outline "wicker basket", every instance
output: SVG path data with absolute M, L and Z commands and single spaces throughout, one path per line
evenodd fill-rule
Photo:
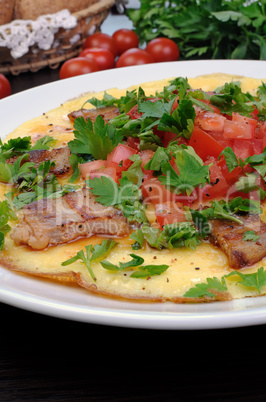
M 28 71 L 35 72 L 43 68 L 48 66 L 53 69 L 58 67 L 60 63 L 68 59 L 76 56 L 81 52 L 83 43 L 89 34 L 99 31 L 102 23 L 108 15 L 111 7 L 115 4 L 115 0 L 99 0 L 98 2 L 85 9 L 72 14 L 77 19 L 77 24 L 74 28 L 67 30 L 60 28 L 58 32 L 54 35 L 54 44 L 56 41 L 56 47 L 51 46 L 50 50 L 43 50 L 37 49 L 33 45 L 26 54 L 16 59 L 12 57 L 8 48 L 4 47 L 0 47 L 0 73 L 18 75 L 19 73 Z M 75 35 L 78 39 L 74 44 L 71 40 Z

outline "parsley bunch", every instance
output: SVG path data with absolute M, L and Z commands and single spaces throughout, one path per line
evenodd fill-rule
M 176 0 L 171 1 L 163 0 L 140 0 L 140 9 L 127 9 L 127 15 L 132 21 L 141 44 L 158 37 L 168 37 L 175 41 L 180 49 L 180 56 L 182 60 L 193 59 L 255 59 L 266 60 L 266 33 L 265 29 L 266 19 L 266 0 L 256 1 L 246 6 L 242 0 L 186 0 L 182 1 Z

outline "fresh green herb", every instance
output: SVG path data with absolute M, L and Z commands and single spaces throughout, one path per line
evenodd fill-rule
M 132 246 L 131 246 L 133 250 L 138 250 L 142 248 L 144 243 L 144 235 L 141 229 L 139 228 L 137 228 L 136 231 L 133 231 L 130 236 L 130 240 L 131 239 L 135 241 Z
M 192 222 L 179 222 L 181 223 L 170 224 L 164 225 L 163 230 L 159 230 L 148 225 L 143 225 L 142 229 L 143 237 L 151 247 L 156 248 L 160 250 L 164 248 L 170 248 L 168 249 L 185 247 L 190 248 L 194 250 L 199 243 L 200 243 L 199 234 Z
M 214 298 L 217 294 L 217 292 L 225 292 L 227 291 L 227 287 L 225 282 L 225 278 L 223 276 L 220 281 L 217 277 L 212 277 L 214 278 L 207 278 L 206 281 L 208 283 L 200 283 L 189 289 L 184 295 L 184 297 L 189 297 L 198 298 L 209 297 Z
M 229 2 L 225 0 L 214 1 L 204 0 L 169 1 L 165 0 L 140 0 L 140 7 L 136 9 L 128 9 L 127 14 L 133 23 L 141 44 L 158 37 L 165 37 L 173 39 L 180 48 L 180 59 L 184 60 L 193 59 L 257 59 L 266 60 L 265 7 L 265 1 L 248 2 L 248 5 L 239 0 L 233 0 Z
M 144 259 L 141 257 L 135 254 L 130 254 L 131 260 L 125 263 L 123 263 L 119 262 L 119 265 L 115 265 L 111 263 L 108 261 L 102 261 L 101 264 L 105 269 L 115 271 L 120 271 L 124 270 L 128 268 L 137 267 L 143 264 L 144 263 Z
M 147 222 L 147 218 L 145 212 L 145 207 L 141 202 L 142 193 L 139 187 L 142 181 L 142 172 L 140 166 L 141 162 L 138 158 L 130 167 L 127 171 L 123 172 L 118 184 L 114 182 L 114 180 L 109 177 L 94 178 L 93 180 L 89 179 L 85 181 L 87 185 L 91 190 L 92 193 L 97 197 L 97 201 L 106 206 L 114 206 L 121 210 L 126 218 L 130 221 L 134 221 L 140 223 Z
M 258 234 L 257 236 L 253 230 L 249 230 L 251 231 L 246 231 L 243 236 L 243 240 L 248 241 L 256 242 L 260 237 Z
M 74 131 L 75 139 L 69 142 L 68 145 L 71 152 L 75 154 L 85 154 L 92 155 L 96 159 L 102 159 L 106 160 L 108 154 L 122 141 L 123 137 L 111 124 L 105 124 L 104 119 L 99 115 L 96 119 L 94 123 L 88 118 L 87 123 L 83 117 L 76 118 L 74 124 Z
M 228 289 L 226 283 L 226 278 L 238 276 L 241 278 L 236 283 L 236 285 L 239 284 L 248 288 L 253 288 L 257 290 L 261 295 L 262 287 L 266 285 L 266 272 L 262 266 L 255 273 L 249 274 L 245 274 L 239 271 L 233 271 L 228 274 L 223 276 L 220 280 L 216 277 L 212 278 L 207 278 L 206 281 L 208 283 L 200 283 L 189 289 L 184 295 L 184 297 L 193 297 L 198 298 L 206 297 L 215 297 L 218 292 L 227 292 Z
M 169 162 L 163 161 L 161 165 L 161 170 L 164 175 L 158 177 L 159 181 L 177 194 L 181 194 L 179 193 L 190 195 L 196 187 L 202 184 L 209 182 L 209 166 L 203 165 L 203 161 L 197 156 L 189 150 L 180 148 L 180 149 L 175 155 L 175 162 L 178 168 L 179 174 L 178 175 Z
M 81 260 L 82 262 L 87 268 L 93 280 L 96 281 L 97 279 L 92 269 L 91 264 L 93 262 L 100 261 L 104 259 L 110 252 L 113 247 L 117 244 L 115 241 L 111 240 L 104 239 L 100 245 L 95 244 L 97 245 L 93 246 L 91 245 L 85 246 L 86 255 L 85 256 L 84 250 L 80 250 L 76 255 L 69 259 L 61 263 L 62 266 L 66 266 L 71 264 L 77 261 L 77 260 Z
M 7 200 L 5 200 L 0 202 L 0 250 L 2 250 L 4 245 L 4 240 L 5 236 L 11 229 L 11 228 L 8 224 L 9 219 L 16 219 L 16 217 L 11 209 L 10 210 L 9 204 Z
M 248 287 L 255 288 L 258 292 L 260 295 L 263 286 L 266 285 L 266 272 L 264 269 L 264 267 L 260 267 L 257 272 L 250 274 L 243 274 L 242 272 L 238 271 L 234 271 L 224 277 L 227 278 L 233 276 L 239 276 L 241 279 L 236 283 Z
M 130 268 L 138 268 L 138 270 L 134 271 L 130 276 L 130 277 L 137 278 L 146 278 L 152 276 L 159 275 L 164 272 L 169 268 L 169 265 L 149 265 L 143 266 L 144 260 L 143 258 L 135 254 L 131 254 L 129 255 L 133 258 L 131 260 L 125 263 L 123 263 L 119 262 L 119 265 L 115 265 L 107 261 L 102 261 L 101 264 L 105 269 L 113 271 L 121 271 Z
M 255 99 L 248 93 L 243 93 L 240 87 L 239 83 L 231 82 L 232 83 L 227 83 L 222 87 L 221 87 L 216 90 L 218 93 L 210 97 L 210 103 L 220 108 L 222 113 L 225 113 L 230 115 L 234 112 L 240 113 L 240 114 L 248 116 L 253 112 L 254 108 L 252 101 Z

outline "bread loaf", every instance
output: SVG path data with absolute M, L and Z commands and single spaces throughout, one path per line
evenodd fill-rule
M 12 20 L 14 6 L 15 4 L 15 0 L 0 0 L 0 25 L 2 25 L 8 23 Z
M 52 14 L 64 9 L 68 9 L 72 13 L 84 9 L 97 2 L 98 0 L 40 0 L 0 0 L 0 4 L 6 8 L 12 8 L 13 12 L 13 20 L 18 19 L 26 19 L 33 20 L 37 19 L 41 15 Z M 0 13 L 1 16 L 1 10 Z

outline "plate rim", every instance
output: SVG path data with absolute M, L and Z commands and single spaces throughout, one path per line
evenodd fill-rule
M 231 303 L 236 304 L 236 309 L 215 312 L 212 308 L 203 309 L 198 313 L 194 313 L 166 311 L 162 312 L 150 311 L 142 311 L 134 308 L 139 304 L 131 301 L 131 307 L 124 310 L 120 308 L 113 309 L 93 306 L 86 307 L 71 305 L 59 301 L 56 303 L 50 299 L 45 300 L 37 294 L 31 293 L 27 294 L 5 286 L 5 281 L 0 281 L 0 301 L 7 304 L 33 312 L 65 319 L 90 323 L 108 325 L 149 329 L 207 329 L 236 327 L 262 324 L 266 323 L 266 296 L 261 296 L 262 306 L 258 303 L 247 303 L 248 308 L 242 308 L 238 300 L 227 302 L 212 302 L 212 306 Z M 186 61 L 161 63 L 108 70 L 44 84 L 10 96 L 1 100 L 0 119 L 6 116 L 5 110 L 11 111 L 14 104 L 19 104 L 24 99 L 26 104 L 29 100 L 38 99 L 37 105 L 31 111 L 31 117 L 19 116 L 24 119 L 20 124 L 8 121 L 2 130 L 3 137 L 23 122 L 38 115 L 35 111 L 40 110 L 39 115 L 56 107 L 54 98 L 45 111 L 45 102 L 40 98 L 51 91 L 57 92 L 61 89 L 60 96 L 56 97 L 57 105 L 83 93 L 80 89 L 91 82 L 103 84 L 106 77 L 112 82 L 120 78 L 118 88 L 125 88 L 134 84 L 138 85 L 142 82 L 163 78 L 163 74 L 168 74 L 164 78 L 171 78 L 176 69 L 175 77 L 179 75 L 178 70 L 187 68 L 188 70 L 195 66 L 195 76 L 202 74 L 198 72 L 204 69 L 208 75 L 210 70 L 217 70 L 221 65 L 222 72 L 228 73 L 233 67 L 237 72 L 241 66 L 241 75 L 257 78 L 265 78 L 257 75 L 266 65 L 266 61 L 240 60 L 201 60 L 197 61 Z M 7 269 L 0 266 L 0 280 Z M 18 278 L 16 273 L 8 271 L 12 281 L 14 277 Z M 130 76 L 130 83 L 125 85 L 125 75 Z M 32 283 L 32 277 L 23 278 L 28 282 Z M 151 79 L 142 79 L 148 72 Z M 107 90 L 115 86 L 111 85 L 107 88 L 102 88 L 97 90 Z M 137 82 L 131 83 L 135 78 L 135 73 L 138 77 Z M 173 72 L 170 77 L 169 71 Z M 161 306 L 162 302 L 157 304 Z

